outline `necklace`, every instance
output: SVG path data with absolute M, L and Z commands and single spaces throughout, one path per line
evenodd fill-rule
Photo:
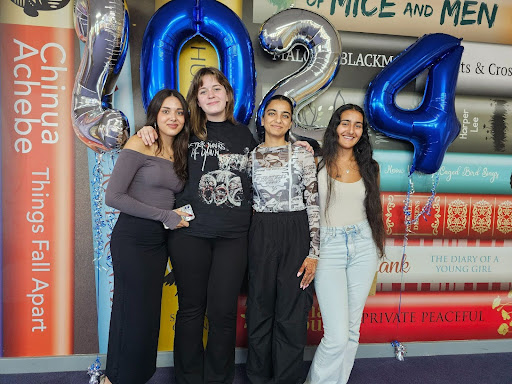
M 355 159 L 351 159 L 347 162 L 342 163 L 338 161 L 336 165 L 336 178 L 340 178 L 344 175 L 349 175 L 351 168 L 353 171 L 357 171 L 357 167 L 355 164 Z
M 343 173 L 342 174 L 338 174 L 337 172 L 336 177 L 337 178 L 342 177 L 343 175 Z M 344 173 L 348 174 L 350 171 L 349 169 L 348 169 L 344 171 Z

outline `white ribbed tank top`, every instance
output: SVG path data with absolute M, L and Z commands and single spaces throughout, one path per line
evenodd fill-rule
M 325 165 L 318 174 L 318 185 L 320 208 L 320 226 L 339 227 L 358 223 L 367 220 L 366 213 L 364 206 L 365 188 L 362 178 L 355 182 L 351 183 L 344 183 L 331 178 L 333 187 L 332 189 L 329 208 L 326 216 L 325 208 L 327 197 L 328 184 L 327 184 L 329 176 Z

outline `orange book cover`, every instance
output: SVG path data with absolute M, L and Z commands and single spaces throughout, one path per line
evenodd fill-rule
M 3 269 L 4 357 L 72 354 L 73 349 L 74 241 L 74 135 L 70 120 L 71 100 L 74 77 L 74 30 L 70 28 L 58 28 L 36 25 L 6 24 L 4 19 L 0 25 L 1 110 L 2 142 Z

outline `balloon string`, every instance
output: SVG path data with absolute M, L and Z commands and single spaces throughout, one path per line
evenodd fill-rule
M 400 266 L 400 288 L 397 318 L 397 326 L 396 333 L 398 338 L 402 299 L 402 295 L 404 287 L 404 268 L 406 253 L 406 248 L 408 241 L 408 237 L 409 233 L 412 233 L 411 227 L 419 221 L 420 217 L 423 217 L 426 221 L 428 220 L 427 216 L 430 216 L 431 209 L 435 198 L 437 186 L 439 182 L 439 173 L 432 174 L 432 180 L 431 194 L 424 206 L 418 214 L 412 218 L 413 214 L 412 215 L 411 198 L 415 192 L 412 172 L 408 177 L 408 188 L 405 199 L 403 209 L 404 214 L 405 230 L 403 241 L 402 254 Z
M 93 166 L 91 185 L 92 183 L 92 204 L 93 224 L 94 256 L 93 261 L 96 271 L 95 270 L 96 280 L 96 295 L 97 317 L 97 323 L 99 323 L 100 311 L 99 295 L 100 287 L 100 274 L 103 269 L 101 265 L 103 243 L 101 235 L 101 228 L 104 224 L 101 212 L 101 189 L 103 172 L 102 171 L 102 154 L 95 153 L 96 164 Z M 88 369 L 88 373 L 91 377 L 89 383 L 97 383 L 98 379 L 101 374 L 101 363 L 99 358 L 99 354 L 97 354 L 95 361 Z
M 108 274 L 108 272 L 112 267 L 111 255 L 109 251 L 105 261 L 106 268 L 102 262 L 106 248 L 103 238 L 102 228 L 107 226 L 111 233 L 119 215 L 114 210 L 108 211 L 103 216 L 104 196 L 103 179 L 105 174 L 103 166 L 104 155 L 110 162 L 108 169 L 113 169 L 115 156 L 119 153 L 116 149 L 105 154 L 95 154 L 96 163 L 93 168 L 91 184 L 92 184 L 93 221 L 94 225 L 93 231 L 94 243 L 94 254 L 93 263 L 96 270 L 96 293 L 97 321 L 99 324 L 100 312 L 100 273 L 104 272 Z M 101 364 L 98 353 L 95 361 L 89 368 L 88 372 L 91 377 L 91 382 L 96 384 L 98 378 L 101 374 Z

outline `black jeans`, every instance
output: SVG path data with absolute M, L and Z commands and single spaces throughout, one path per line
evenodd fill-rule
M 174 366 L 177 384 L 232 383 L 234 379 L 237 305 L 238 295 L 247 264 L 247 235 L 237 238 L 204 238 L 187 235 L 185 231 L 179 229 L 172 232 L 169 239 L 169 251 L 177 287 L 179 307 L 176 318 L 174 348 Z M 208 318 L 208 339 L 206 349 L 203 348 L 203 330 L 205 313 Z
M 247 373 L 251 384 L 295 384 L 304 382 L 303 371 L 303 354 L 307 339 L 307 318 L 312 305 L 312 284 L 304 290 L 299 287 L 303 276 L 297 277 L 297 273 L 309 252 L 310 242 L 308 219 L 305 211 L 297 212 L 269 213 L 256 213 L 253 217 L 249 234 L 249 287 L 247 305 L 248 344 Z

